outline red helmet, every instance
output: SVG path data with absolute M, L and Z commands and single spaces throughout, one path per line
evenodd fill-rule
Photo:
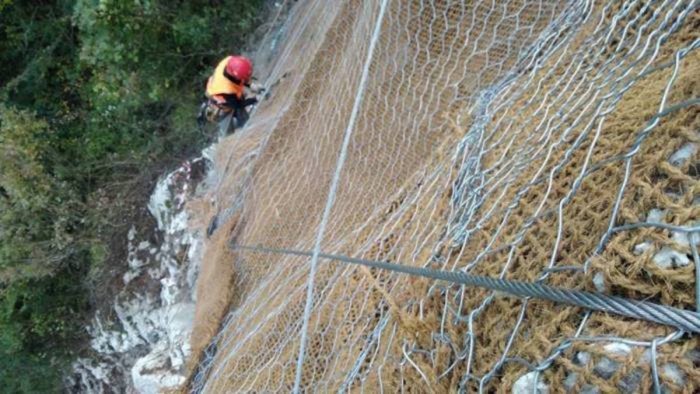
M 253 66 L 251 60 L 246 57 L 242 56 L 231 56 L 229 59 L 225 69 L 228 74 L 234 77 L 244 83 L 248 82 L 252 76 L 253 72 Z

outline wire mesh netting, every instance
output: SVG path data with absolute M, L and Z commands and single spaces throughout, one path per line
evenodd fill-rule
M 663 326 L 557 304 L 318 259 L 319 252 L 602 292 L 694 310 L 699 217 L 700 71 L 700 20 L 697 1 L 447 1 L 306 1 L 294 7 L 279 56 L 268 81 L 279 81 L 271 99 L 261 104 L 248 127 L 218 147 L 219 180 L 213 192 L 222 220 L 218 241 L 209 243 L 210 250 L 238 245 L 257 245 L 315 252 L 313 258 L 242 250 L 210 255 L 204 266 L 233 265 L 232 299 L 224 301 L 229 311 L 201 358 L 189 388 L 198 392 L 267 391 L 507 391 L 648 391 L 656 389 L 693 392 L 700 386 L 698 338 Z M 212 280 L 200 279 L 201 293 L 218 294 Z

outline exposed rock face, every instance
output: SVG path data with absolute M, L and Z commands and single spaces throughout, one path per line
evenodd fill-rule
M 124 288 L 113 304 L 114 319 L 107 320 L 98 314 L 87 329 L 91 337 L 92 357 L 78 359 L 73 366 L 74 374 L 67 378 L 67 385 L 74 390 L 93 393 L 120 392 L 157 393 L 182 384 L 185 379 L 183 368 L 190 351 L 189 337 L 194 316 L 194 288 L 198 272 L 201 248 L 201 234 L 188 229 L 188 213 L 185 207 L 187 201 L 193 196 L 208 167 L 208 161 L 202 157 L 184 163 L 181 167 L 159 180 L 147 207 L 157 222 L 158 243 L 153 245 L 133 228 L 128 232 L 128 270 L 123 276 Z
M 194 314 L 194 303 L 178 303 L 167 308 L 164 315 L 165 321 L 163 322 L 168 328 L 167 332 L 168 336 L 159 340 L 147 355 L 138 359 L 131 370 L 131 375 L 134 386 L 140 393 L 159 393 L 162 389 L 176 387 L 184 383 L 186 377 L 178 373 L 183 367 L 190 350 L 189 343 L 189 335 L 191 331 Z

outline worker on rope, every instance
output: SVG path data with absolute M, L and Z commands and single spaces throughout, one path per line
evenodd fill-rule
M 248 119 L 248 113 L 246 107 L 257 103 L 258 99 L 254 97 L 247 98 L 245 93 L 247 87 L 254 95 L 265 91 L 260 86 L 251 83 L 253 72 L 253 65 L 250 59 L 244 56 L 228 56 L 219 62 L 213 74 L 208 79 L 205 92 L 206 100 L 202 105 L 197 120 L 201 127 L 207 120 L 217 122 L 229 115 L 232 115 L 232 125 L 234 129 L 242 127 Z

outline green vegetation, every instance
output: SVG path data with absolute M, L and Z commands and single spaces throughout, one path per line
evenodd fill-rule
M 107 213 L 103 201 L 119 201 L 118 187 L 149 170 L 187 154 L 204 142 L 193 121 L 205 79 L 220 56 L 241 47 L 259 20 L 262 0 L 228 0 L 188 1 L 54 0 L 38 1 L 0 0 L 0 386 L 6 392 L 43 392 L 60 390 L 60 378 L 80 342 L 90 305 L 85 279 L 97 267 L 103 267 L 109 246 L 105 243 L 116 230 L 110 222 L 121 213 L 112 205 Z

